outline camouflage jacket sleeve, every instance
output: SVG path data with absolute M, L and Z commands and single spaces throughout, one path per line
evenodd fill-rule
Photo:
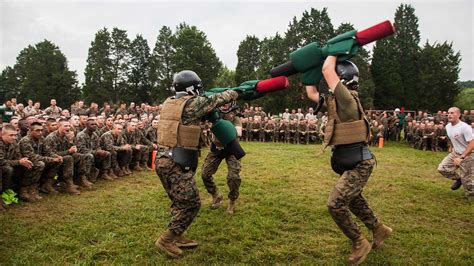
M 76 137 L 76 144 L 78 152 L 82 154 L 87 154 L 92 153 L 92 149 L 90 145 L 90 139 L 85 132 L 81 131 Z
M 31 142 L 34 142 L 28 138 L 30 137 L 24 137 L 19 143 L 21 155 L 28 158 L 30 160 L 34 162 L 42 161 L 45 163 L 49 163 L 53 162 L 54 158 L 52 157 L 44 156 L 35 152 L 34 143 Z
M 147 145 L 147 146 L 151 146 L 154 144 L 147 138 L 146 137 L 145 132 L 142 130 L 136 132 L 139 134 L 137 134 L 140 140 L 140 144 Z
M 60 156 L 65 156 L 69 154 L 68 149 L 70 148 L 68 144 L 62 142 L 56 134 L 50 134 L 45 140 L 45 145 L 50 151 L 51 152 Z
M 15 143 L 8 146 L 3 143 L 4 142 L 0 140 L 0 168 L 6 166 L 6 165 L 11 166 L 15 166 L 19 165 L 20 154 L 19 153 L 18 145 Z
M 123 149 L 120 143 L 120 140 L 117 141 L 119 146 L 115 145 L 116 144 L 114 141 L 113 135 L 109 133 L 106 133 L 101 136 L 101 147 L 102 149 L 110 152 L 113 151 L 119 151 L 123 150 Z M 120 139 L 121 137 L 122 136 L 117 137 Z
M 192 98 L 187 102 L 183 112 L 183 123 L 187 124 L 186 123 L 195 119 L 196 118 L 202 117 L 211 112 L 214 108 L 219 107 L 227 103 L 237 99 L 238 95 L 237 91 L 228 90 L 226 91 L 209 96 L 210 97 L 199 96 Z
M 146 134 L 146 138 L 152 143 L 157 143 L 157 129 L 156 129 L 152 127 L 151 127 L 147 129 Z

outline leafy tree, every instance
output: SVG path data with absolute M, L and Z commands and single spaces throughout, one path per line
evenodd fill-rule
M 247 36 L 240 44 L 237 52 L 238 60 L 235 77 L 237 85 L 245 81 L 249 80 L 253 80 L 257 79 L 257 71 L 260 61 L 260 42 L 258 38 L 254 36 Z
M 20 85 L 17 78 L 17 74 L 15 73 L 15 69 L 9 66 L 7 66 L 2 72 L 0 75 L 0 103 L 3 103 L 4 101 L 20 94 Z
M 130 48 L 130 41 L 127 35 L 126 30 L 122 30 L 117 28 L 113 28 L 111 35 L 110 50 L 110 58 L 112 65 L 112 71 L 113 77 L 112 90 L 111 95 L 114 102 L 116 102 L 119 100 L 128 100 L 124 97 L 126 94 L 128 83 L 128 78 L 130 71 L 130 63 L 131 59 Z
M 411 5 L 401 4 L 397 9 L 395 14 L 394 25 L 397 30 L 395 35 L 393 44 L 396 48 L 395 53 L 396 58 L 400 66 L 399 71 L 402 82 L 399 84 L 400 88 L 397 90 L 401 92 L 401 95 L 397 95 L 399 98 L 400 104 L 408 107 L 412 107 L 416 108 L 421 107 L 418 100 L 424 96 L 417 93 L 416 89 L 419 82 L 419 65 L 418 60 L 420 53 L 419 43 L 420 41 L 420 33 L 418 27 L 418 19 L 415 14 L 415 10 Z
M 221 88 L 230 87 L 236 87 L 237 85 L 235 82 L 235 71 L 230 69 L 225 66 L 223 66 L 220 71 L 218 76 L 215 82 L 217 87 L 223 87 Z
M 112 96 L 113 92 L 114 73 L 113 70 L 111 56 L 111 38 L 110 34 L 106 28 L 100 30 L 96 33 L 94 41 L 91 42 L 91 46 L 88 53 L 87 64 L 85 71 L 85 82 L 83 90 L 83 95 L 85 100 L 99 102 L 109 101 L 117 98 L 117 96 Z
M 150 58 L 150 80 L 152 87 L 152 99 L 155 99 L 155 101 L 160 102 L 164 101 L 168 94 L 168 90 L 172 84 L 173 76 L 173 70 L 172 59 L 175 49 L 173 45 L 173 41 L 174 37 L 172 32 L 169 27 L 163 26 L 160 30 L 156 42 L 155 47 L 152 54 Z
M 182 22 L 177 28 L 175 35 L 174 42 L 175 53 L 171 57 L 173 72 L 176 73 L 182 70 L 192 70 L 198 74 L 202 81 L 205 88 L 211 88 L 215 86 L 215 80 L 222 65 L 210 43 L 207 39 L 205 33 L 199 30 L 194 26 L 190 26 Z
M 128 92 L 127 94 L 131 97 L 127 99 L 132 99 L 136 101 L 143 102 L 149 102 L 151 99 L 151 87 L 149 75 L 150 73 L 150 68 L 149 64 L 150 58 L 150 49 L 147 42 L 141 35 L 137 35 L 135 39 L 132 41 L 130 50 L 131 54 L 131 59 L 130 70 L 128 80 Z
M 469 80 L 465 81 L 459 81 L 458 83 L 460 87 L 464 89 L 465 88 L 474 88 L 474 80 Z
M 423 96 L 418 98 L 419 106 L 421 106 L 425 109 L 433 111 L 440 110 L 447 110 L 453 103 L 460 90 L 459 85 L 455 82 L 458 80 L 460 57 L 460 52 L 455 53 L 452 48 L 452 44 L 447 43 L 430 45 L 427 41 L 421 52 L 419 60 L 420 64 L 420 82 L 417 87 L 418 94 Z
M 454 103 L 454 106 L 458 107 L 462 110 L 472 110 L 474 107 L 474 88 L 466 88 L 461 91 L 457 96 Z
M 60 106 L 67 107 L 80 96 L 80 89 L 77 84 L 77 77 L 75 72 L 68 69 L 66 58 L 57 46 L 48 40 L 45 40 L 33 46 L 29 46 L 21 51 L 17 59 L 14 69 L 8 68 L 5 74 L 7 88 L 13 89 L 13 86 L 19 86 L 14 90 L 19 101 L 25 101 L 29 98 L 40 101 L 43 106 L 49 105 L 51 98 L 55 98 Z
M 392 44 L 394 38 L 392 37 L 391 37 L 377 41 L 373 50 L 373 56 L 371 70 L 372 77 L 375 85 L 374 102 L 375 107 L 379 109 L 391 109 L 402 105 L 400 94 L 403 94 L 401 85 L 402 81 L 400 73 L 400 65 L 396 57 L 395 48 Z

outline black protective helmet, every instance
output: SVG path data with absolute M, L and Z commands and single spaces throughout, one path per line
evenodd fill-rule
M 356 65 L 352 62 L 348 60 L 346 60 L 341 62 L 337 62 L 336 66 L 336 70 L 337 74 L 340 78 L 342 83 L 348 87 L 348 89 L 351 89 L 356 90 L 358 87 L 359 75 L 359 71 Z
M 201 94 L 202 92 L 203 87 L 202 82 L 198 75 L 193 71 L 189 70 L 184 70 L 174 75 L 173 80 L 172 86 L 176 93 L 177 92 L 185 92 L 191 95 L 197 94 Z

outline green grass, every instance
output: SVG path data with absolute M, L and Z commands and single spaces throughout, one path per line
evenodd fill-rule
M 179 260 L 171 260 L 155 249 L 154 242 L 169 222 L 169 201 L 155 172 L 142 173 L 112 182 L 100 182 L 92 189 L 77 196 L 60 195 L 46 197 L 40 202 L 32 204 L 21 204 L 0 215 L 0 265 L 27 264 L 139 264 L 313 264 L 343 264 L 351 248 L 350 243 L 339 230 L 327 212 L 326 206 L 327 196 L 339 177 L 331 171 L 329 163 L 330 149 L 320 155 L 321 146 L 290 145 L 266 143 L 242 143 L 248 155 L 243 159 L 241 194 L 235 215 L 228 215 L 225 211 L 227 200 L 219 210 L 209 210 L 210 198 L 203 187 L 199 171 L 196 175 L 201 193 L 202 205 L 201 211 L 189 229 L 187 235 L 201 244 L 197 249 L 185 251 L 185 257 Z M 450 191 L 451 182 L 437 173 L 437 165 L 447 153 L 422 152 L 397 143 L 388 143 L 384 149 L 373 148 L 378 164 L 363 192 L 379 219 L 394 229 L 394 234 L 380 250 L 371 252 L 366 260 L 367 264 L 388 265 L 425 264 L 474 265 L 474 203 L 466 200 L 461 189 L 457 191 Z M 222 192 L 227 193 L 225 163 L 215 177 Z M 364 235 L 370 235 L 364 227 Z

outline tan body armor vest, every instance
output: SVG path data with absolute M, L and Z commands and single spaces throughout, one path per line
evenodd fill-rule
M 162 147 L 169 148 L 181 147 L 191 149 L 198 149 L 201 131 L 201 127 L 197 125 L 184 125 L 181 120 L 182 114 L 187 101 L 194 96 L 184 96 L 179 98 L 170 97 L 164 102 L 160 117 L 160 120 L 158 124 L 158 141 L 158 145 Z
M 357 96 L 357 92 L 351 91 L 351 94 L 357 102 L 359 114 L 359 120 L 348 122 L 342 122 L 337 113 L 337 105 L 335 96 L 330 96 L 326 97 L 326 102 L 328 110 L 328 121 L 325 129 L 324 140 L 324 147 L 331 145 L 351 144 L 354 143 L 363 142 L 368 143 L 370 139 L 369 123 L 365 116 L 362 106 Z

